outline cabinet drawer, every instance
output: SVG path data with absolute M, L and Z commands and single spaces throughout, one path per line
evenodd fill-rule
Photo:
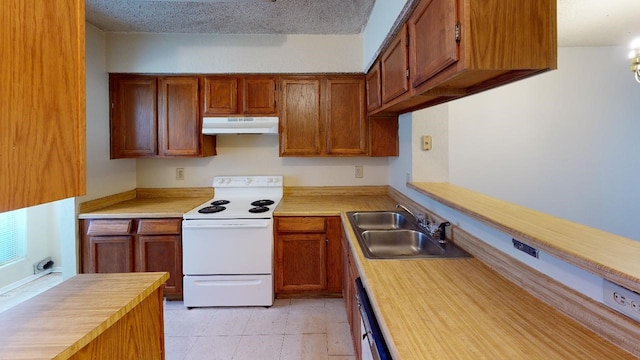
M 169 235 L 173 234 L 178 235 L 181 233 L 181 219 L 140 219 L 138 225 L 138 234 L 148 235 L 159 234 L 165 235 Z
M 89 224 L 87 230 L 87 235 L 91 236 L 114 235 L 127 235 L 131 233 L 132 229 L 133 219 L 123 219 L 121 220 L 89 220 Z
M 303 232 L 314 233 L 312 232 L 322 233 L 326 231 L 325 217 L 285 217 L 283 218 L 276 218 L 276 226 L 278 232 Z

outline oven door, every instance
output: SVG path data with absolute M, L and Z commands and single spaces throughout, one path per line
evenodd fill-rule
M 272 274 L 273 244 L 273 219 L 241 219 L 237 220 L 221 219 L 219 220 L 183 220 L 182 244 L 183 248 L 183 274 L 188 275 L 227 275 L 250 274 Z

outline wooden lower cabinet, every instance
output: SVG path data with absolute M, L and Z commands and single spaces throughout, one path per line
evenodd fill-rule
M 341 239 L 343 256 L 342 261 L 343 272 L 342 279 L 342 289 L 345 306 L 350 327 L 350 331 L 355 351 L 356 359 L 361 359 L 362 355 L 361 342 L 362 337 L 361 330 L 361 317 L 355 297 L 357 292 L 355 281 L 359 276 L 356 264 L 345 234 L 343 233 Z
M 167 219 L 91 219 L 81 220 L 81 229 L 82 273 L 116 273 L 139 272 L 154 272 L 158 271 L 169 272 L 170 276 L 164 287 L 164 295 L 168 298 L 173 298 L 177 299 L 182 297 L 182 277 L 181 218 L 169 218 Z
M 341 281 L 342 275 L 341 249 L 340 240 L 341 222 L 339 217 L 275 217 L 274 235 L 275 241 L 275 252 L 274 271 L 276 295 L 285 296 L 307 295 L 311 296 L 334 295 L 340 294 L 342 287 Z

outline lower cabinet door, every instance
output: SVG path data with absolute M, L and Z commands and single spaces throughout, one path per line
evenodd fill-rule
M 178 296 L 182 294 L 182 266 L 181 237 L 173 235 L 155 235 L 151 236 L 139 236 L 138 241 L 138 261 L 136 265 L 136 271 L 145 272 L 169 272 L 170 277 L 165 284 L 164 294 L 169 297 L 174 296 Z
M 279 235 L 276 246 L 276 260 L 278 264 L 276 274 L 276 291 L 285 291 L 327 290 L 327 274 L 326 270 L 327 258 L 327 240 L 325 234 L 288 234 L 286 235 Z
M 85 272 L 94 273 L 122 273 L 134 271 L 134 255 L 133 236 L 93 236 L 89 238 L 90 269 L 85 269 Z

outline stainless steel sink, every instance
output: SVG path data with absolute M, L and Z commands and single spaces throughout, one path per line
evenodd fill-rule
M 441 244 L 430 236 L 424 229 L 419 226 L 412 216 L 401 211 L 362 211 L 360 212 L 347 212 L 347 216 L 356 235 L 359 244 L 365 257 L 372 259 L 405 259 L 428 258 L 455 258 L 470 257 L 469 254 L 451 242 Z
M 362 232 L 364 246 L 364 250 L 376 257 L 382 257 L 386 258 L 393 257 L 430 256 L 436 256 L 444 254 L 444 249 L 433 242 L 429 235 L 413 230 L 369 230 Z
M 352 215 L 352 219 L 356 226 L 362 229 L 381 229 L 379 230 L 393 229 L 410 228 L 410 225 L 404 215 L 398 212 L 390 211 L 381 211 L 377 212 L 354 212 Z

